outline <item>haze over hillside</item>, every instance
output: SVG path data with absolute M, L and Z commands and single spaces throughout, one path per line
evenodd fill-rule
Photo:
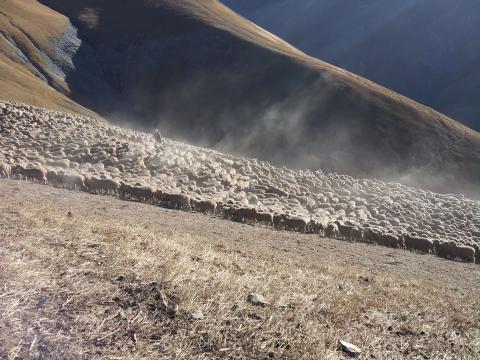
M 14 63 L 26 76 L 13 82 L 26 85 L 16 93 L 2 83 L 0 97 L 25 101 L 26 93 L 39 93 L 33 104 L 82 112 L 90 109 L 103 116 L 138 127 L 151 128 L 159 127 L 170 136 L 230 152 L 256 157 L 293 168 L 321 168 L 358 176 L 378 177 L 416 184 L 442 191 L 475 193 L 480 177 L 480 134 L 432 110 L 366 80 L 311 57 L 232 12 L 217 1 L 127 0 L 120 7 L 117 1 L 78 0 L 74 1 L 42 0 L 51 10 L 33 0 L 29 0 L 27 10 L 11 0 L 0 3 L 3 16 L 12 19 L 16 27 L 2 30 L 5 38 L 14 39 L 4 43 L 5 63 Z M 46 15 L 56 17 L 59 21 L 48 21 L 50 32 L 42 31 Z M 20 21 L 25 10 L 38 12 L 37 16 L 28 16 L 29 21 Z M 30 51 L 24 51 L 28 40 L 36 45 Z M 52 61 L 34 61 L 37 54 L 44 60 L 46 55 Z M 38 91 L 32 90 L 31 79 L 38 85 Z M 58 84 L 65 84 L 57 92 Z
M 475 0 L 461 0 L 457 1 L 441 0 L 418 1 L 414 0 L 393 1 L 387 0 L 368 0 L 364 1 L 350 0 L 225 0 L 224 3 L 261 26 L 290 42 L 309 54 L 365 77 L 434 108 L 480 131 L 480 103 L 477 98 L 480 88 L 480 3 Z

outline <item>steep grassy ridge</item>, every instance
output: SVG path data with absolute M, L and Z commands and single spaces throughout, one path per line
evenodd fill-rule
M 18 1 L 12 0 L 4 0 L 0 4 L 0 99 L 15 99 L 32 104 L 60 110 L 64 110 L 92 115 L 94 112 L 88 111 L 68 98 L 69 86 L 63 79 L 54 73 L 52 58 L 55 58 L 55 50 L 51 44 L 51 40 L 59 37 L 63 30 L 69 25 L 69 20 L 64 16 L 33 0 Z

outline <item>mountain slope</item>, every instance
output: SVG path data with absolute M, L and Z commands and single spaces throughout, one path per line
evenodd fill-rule
M 480 130 L 480 107 L 477 94 L 480 90 L 479 79 L 480 44 L 477 40 L 480 34 L 480 4 L 474 0 L 461 0 L 454 3 L 448 0 L 432 1 L 409 0 L 394 2 L 386 0 L 347 1 L 317 0 L 263 0 L 225 0 L 224 3 L 248 18 L 285 39 L 310 54 L 386 86 L 457 119 L 476 130 Z
M 61 70 L 55 63 L 55 52 L 50 40 L 57 37 L 69 24 L 68 18 L 32 0 L 19 1 L 5 0 L 0 3 L 0 98 L 9 99 L 14 99 L 36 105 L 47 106 L 51 108 L 92 115 L 93 113 L 68 99 L 69 87 L 60 74 Z
M 345 242 L 227 222 L 217 218 L 188 212 L 182 213 L 142 204 L 16 181 L 0 180 L 0 211 L 2 283 L 0 290 L 0 309 L 6 314 L 0 317 L 0 357 L 67 359 L 115 358 L 160 359 L 291 358 L 298 359 L 344 358 L 338 347 L 338 340 L 347 339 L 362 348 L 366 357 L 396 358 L 417 357 L 464 359 L 478 358 L 478 323 L 480 319 L 480 284 L 477 265 L 453 262 L 400 250 L 377 247 L 372 252 L 366 244 Z M 263 296 L 272 305 L 256 306 L 248 301 L 248 294 L 253 291 Z M 164 298 L 167 306 L 178 305 L 173 314 L 166 311 Z M 391 326 L 392 331 L 381 331 L 386 325 Z M 406 309 L 412 309 L 412 316 L 406 316 Z M 408 346 L 404 335 L 408 331 Z
M 126 0 L 119 7 L 117 1 L 78 0 L 74 1 L 42 0 L 44 4 L 64 15 L 77 27 L 81 44 L 71 58 L 72 67 L 65 78 L 70 98 L 104 116 L 146 128 L 160 127 L 166 133 L 193 143 L 212 146 L 222 150 L 256 157 L 294 168 L 320 168 L 361 176 L 372 176 L 418 184 L 444 191 L 475 191 L 480 177 L 480 134 L 471 130 L 436 112 L 366 80 L 308 56 L 227 9 L 217 1 Z

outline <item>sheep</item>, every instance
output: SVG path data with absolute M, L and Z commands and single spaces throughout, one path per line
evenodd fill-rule
M 26 179 L 40 182 L 44 184 L 47 184 L 47 172 L 43 167 L 37 166 L 31 166 L 33 167 L 28 167 L 24 169 L 23 170 L 23 175 Z
M 120 186 L 118 190 L 119 197 L 123 199 L 129 199 L 138 201 L 143 202 L 151 203 L 151 204 L 155 203 L 155 195 L 156 191 L 153 187 L 146 185 L 131 185 L 121 182 Z
M 480 264 L 480 244 L 476 243 L 473 243 L 469 245 L 474 249 L 475 253 L 475 263 Z
M 471 262 L 475 263 L 475 250 L 473 247 L 460 244 L 456 244 L 455 251 L 455 258 L 459 259 L 462 261 L 467 262 Z
M 364 229 L 357 226 L 354 226 L 352 230 L 351 228 L 351 236 L 350 240 L 354 241 L 363 242 L 364 234 Z
M 26 169 L 26 167 L 21 164 L 16 164 L 11 168 L 11 172 L 13 176 L 19 179 L 23 179 L 22 178 Z
M 59 175 L 57 171 L 53 169 L 49 169 L 47 172 L 47 183 L 51 185 L 56 185 L 61 183 Z
M 352 228 L 353 230 L 353 226 L 343 224 L 342 222 L 338 221 L 334 221 L 334 223 L 337 227 L 338 231 L 338 237 L 336 238 L 345 239 L 350 239 L 350 232 Z
M 383 234 L 379 231 L 375 229 L 368 227 L 366 228 L 364 228 L 364 234 L 363 241 L 366 243 L 371 243 L 373 244 L 380 243 L 380 238 L 381 238 Z
M 245 207 L 232 207 L 226 209 L 226 216 L 230 219 L 234 221 L 248 223 L 256 223 L 256 210 L 255 208 Z
M 176 194 L 172 195 L 174 196 L 176 204 L 176 209 L 191 210 L 192 208 L 192 206 L 190 202 L 190 196 L 185 194 Z
M 329 223 L 327 226 L 326 232 L 326 236 L 330 238 L 338 238 L 339 236 L 339 230 L 337 224 L 333 223 Z
M 54 167 L 67 168 L 71 167 L 70 166 L 70 161 L 67 159 L 49 159 L 46 161 L 47 165 Z
M 57 174 L 57 182 L 61 184 L 64 187 L 72 189 L 79 189 L 81 190 L 85 188 L 85 178 L 83 175 L 71 173 L 69 173 L 61 172 Z M 48 178 L 48 173 L 47 175 L 47 180 Z
M 170 208 L 177 209 L 190 210 L 191 208 L 191 199 L 188 195 L 180 193 L 171 193 L 163 192 L 161 196 L 161 202 L 166 206 Z
M 409 235 L 410 234 L 405 234 L 403 237 L 404 241 L 404 245 L 406 249 L 412 250 L 416 250 L 422 252 L 429 253 L 434 250 L 433 249 L 433 241 L 427 238 Z
M 10 177 L 12 174 L 12 166 L 6 163 L 0 162 L 0 177 L 6 178 L 10 178 Z
M 337 225 L 338 231 L 338 236 L 344 239 L 350 240 L 353 241 L 360 241 L 363 239 L 364 235 L 363 230 L 357 227 L 358 226 L 348 225 L 342 224 L 341 222 L 337 221 L 333 222 Z
M 403 238 L 392 234 L 380 234 L 382 235 L 378 237 L 378 241 L 377 243 L 387 247 L 397 248 L 405 246 L 404 245 Z
M 85 179 L 85 186 L 88 191 L 93 193 L 108 194 L 113 194 L 118 193 L 121 184 L 119 180 L 115 179 L 105 178 L 91 177 Z
M 444 242 L 436 240 L 434 242 L 434 250 L 436 255 L 441 257 L 455 259 L 459 259 L 462 261 L 475 263 L 475 249 L 472 247 L 458 244 L 453 241 Z
M 163 191 L 159 189 L 158 189 L 154 192 L 153 197 L 153 204 L 156 205 L 161 206 L 162 204 Z
M 319 234 L 323 234 L 324 230 L 324 228 L 321 222 L 315 219 L 311 219 L 308 224 L 307 227 L 307 232 L 312 233 Z
M 119 198 L 124 200 L 128 198 L 130 195 L 130 191 L 132 186 L 128 184 L 121 181 L 120 188 L 119 186 L 118 192 Z
M 240 206 L 235 200 L 233 204 L 228 203 L 224 208 L 223 212 L 225 218 L 234 221 L 243 221 L 243 220 L 240 215 L 240 209 L 239 211 Z
M 279 188 L 272 185 L 269 185 L 265 192 L 267 194 L 273 194 L 277 195 L 281 197 L 286 197 L 286 199 L 289 195 L 289 193 Z
M 307 226 L 309 222 L 309 219 L 306 219 L 300 216 L 287 216 L 286 219 L 285 224 L 287 229 L 290 230 L 301 232 L 305 233 L 307 229 Z
M 256 221 L 260 224 L 264 224 L 268 226 L 273 226 L 274 222 L 274 218 L 272 213 L 268 212 L 258 212 L 257 210 L 256 217 L 255 215 Z
M 336 189 L 335 191 L 339 196 L 343 196 L 350 197 L 351 193 L 350 191 L 341 189 Z
M 214 200 L 198 199 L 191 198 L 191 203 L 193 210 L 204 213 L 209 214 L 215 214 L 217 210 L 217 204 Z
M 273 216 L 273 220 L 274 228 L 279 229 L 284 229 L 286 225 L 286 216 L 285 214 L 281 214 L 275 213 Z

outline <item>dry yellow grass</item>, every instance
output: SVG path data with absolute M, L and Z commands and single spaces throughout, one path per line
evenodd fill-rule
M 86 109 L 72 101 L 49 86 L 39 78 L 34 75 L 28 68 L 0 52 L 0 100 L 14 100 L 34 105 L 71 113 L 76 113 L 94 117 L 98 116 L 93 112 Z M 0 48 L 5 40 L 0 37 Z
M 2 21 L 2 25 L 11 29 L 15 27 L 23 29 L 30 36 L 48 49 L 50 37 L 58 36 L 69 20 L 64 16 L 43 5 L 36 0 L 3 0 L 0 5 L 0 10 L 3 15 Z M 4 19 L 8 17 L 11 19 Z
M 62 80 L 51 73 L 45 62 L 44 53 L 48 53 L 51 49 L 51 39 L 59 36 L 67 25 L 69 21 L 66 17 L 56 12 L 34 0 L 2 0 L 0 6 L 0 99 L 7 100 L 14 100 L 57 110 L 78 113 L 95 117 L 95 113 L 81 106 L 50 86 L 36 75 L 33 63 L 43 74 L 49 74 L 56 84 L 57 88 L 61 88 L 64 93 L 69 93 L 69 86 Z M 15 48 L 9 40 L 12 38 L 31 63 L 27 63 L 20 59 Z
M 104 359 L 214 359 L 219 358 L 336 359 L 344 356 L 338 349 L 338 340 L 350 341 L 365 350 L 362 358 L 393 359 L 472 359 L 480 357 L 480 293 L 478 289 L 454 288 L 405 276 L 370 271 L 363 267 L 332 261 L 320 265 L 306 258 L 263 247 L 261 238 L 257 239 L 258 247 L 233 243 L 227 238 L 214 241 L 207 236 L 163 225 L 165 219 L 159 218 L 157 223 L 139 221 L 135 216 L 120 218 L 112 214 L 111 206 L 123 207 L 125 203 L 112 199 L 105 200 L 103 207 L 92 201 L 92 211 L 81 210 L 71 192 L 63 191 L 60 195 L 65 199 L 71 199 L 71 209 L 56 203 L 49 193 L 36 188 L 38 199 L 13 202 L 12 186 L 0 196 L 0 278 L 0 358 L 85 359 L 99 358 Z M 246 298 L 251 291 L 264 295 L 270 305 L 262 307 L 251 305 Z M 200 310 L 204 319 L 194 320 L 191 315 Z M 151 211 L 149 205 L 138 205 L 137 210 Z M 177 216 L 176 212 L 165 212 L 165 216 Z

